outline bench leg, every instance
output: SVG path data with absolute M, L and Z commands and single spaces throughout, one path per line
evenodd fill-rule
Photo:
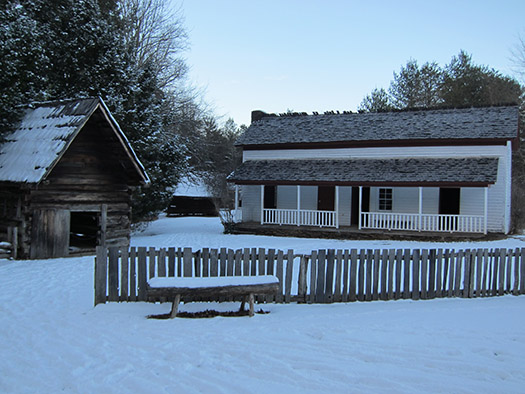
M 172 305 L 171 313 L 170 314 L 170 319 L 175 318 L 178 312 L 178 308 L 180 301 L 181 297 L 180 294 L 177 294 L 174 299 Z
M 254 295 L 255 294 L 251 293 L 249 295 L 249 317 L 253 317 L 254 315 Z
M 239 310 L 239 312 L 243 312 L 245 309 L 245 304 L 247 300 L 247 297 L 249 296 L 243 296 Z

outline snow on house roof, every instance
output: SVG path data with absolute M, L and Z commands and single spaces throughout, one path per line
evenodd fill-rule
M 474 185 L 478 186 L 496 183 L 498 164 L 498 158 L 481 158 L 445 159 L 429 158 L 417 159 L 344 159 L 322 160 L 247 160 L 229 176 L 227 180 L 240 184 L 303 184 L 316 183 L 347 185 L 372 185 L 376 184 L 385 185 Z
M 31 108 L 27 109 L 19 125 L 11 134 L 7 135 L 6 140 L 0 147 L 0 181 L 12 182 L 37 183 L 44 179 L 62 156 L 74 138 L 82 128 L 97 108 L 101 107 L 110 120 L 115 131 L 123 143 L 128 154 L 133 161 L 144 182 L 150 182 L 142 165 L 136 156 L 127 139 L 112 116 L 101 98 L 86 98 L 81 99 L 33 104 Z
M 500 106 L 498 107 L 486 107 L 455 109 L 438 109 L 375 113 L 329 113 L 318 115 L 299 114 L 295 116 L 279 116 L 258 112 L 260 119 L 252 123 L 241 137 L 236 141 L 237 146 L 342 143 L 359 143 L 384 141 L 453 140 L 488 140 L 501 139 L 505 140 L 517 138 L 518 128 L 518 106 Z

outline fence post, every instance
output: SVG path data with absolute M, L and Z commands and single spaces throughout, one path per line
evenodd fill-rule
M 94 300 L 94 304 L 95 306 L 100 303 L 106 303 L 107 265 L 107 251 L 106 247 L 102 246 L 97 246 L 96 249 L 95 267 L 94 278 L 95 295 Z
M 118 278 L 119 270 L 119 251 L 118 247 L 110 247 L 109 250 L 108 276 L 108 301 L 119 301 L 119 276 Z
M 298 280 L 298 298 L 300 302 L 306 302 L 306 295 L 307 285 L 306 280 L 307 282 L 306 276 L 307 270 L 308 258 L 306 255 L 302 254 L 300 260 L 300 264 Z

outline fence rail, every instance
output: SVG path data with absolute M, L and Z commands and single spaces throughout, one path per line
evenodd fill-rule
M 418 231 L 447 232 L 486 233 L 486 222 L 484 216 L 474 215 L 430 214 L 406 213 L 368 212 L 361 212 L 361 227 L 365 229 L 407 230 Z
M 263 213 L 262 224 L 293 225 L 302 226 L 300 225 L 323 227 L 337 227 L 336 212 L 334 211 L 307 210 L 301 209 L 300 210 L 294 209 L 276 209 L 264 208 Z
M 109 301 L 146 301 L 146 284 L 148 279 L 154 276 L 184 277 L 275 275 L 280 279 L 280 289 L 277 296 L 259 296 L 257 302 L 300 302 L 319 303 L 406 299 L 427 299 L 449 297 L 480 297 L 525 294 L 525 248 L 507 249 L 472 249 L 462 250 L 440 249 L 328 250 L 313 251 L 309 254 L 297 254 L 292 250 L 287 251 L 258 248 L 232 250 L 224 248 L 193 251 L 189 248 L 175 248 L 159 249 L 142 247 L 125 249 L 97 247 L 95 266 L 95 305 Z

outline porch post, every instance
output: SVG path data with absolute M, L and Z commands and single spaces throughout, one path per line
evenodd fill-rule
M 235 186 L 235 198 L 234 196 L 235 202 L 234 204 L 235 212 L 237 212 L 239 205 L 239 196 L 238 198 L 239 188 L 237 184 Z
M 484 234 L 487 234 L 488 214 L 488 187 L 485 187 L 484 194 Z
M 261 199 L 260 206 L 261 212 L 261 216 L 260 223 L 262 226 L 264 219 L 264 185 L 261 185 L 261 194 L 260 192 Z
M 337 230 L 339 227 L 339 186 L 335 186 L 335 210 L 336 208 L 335 217 L 335 223 Z
M 362 227 L 362 186 L 359 186 L 359 197 L 358 222 L 358 229 L 360 230 Z
M 301 186 L 299 185 L 297 185 L 297 226 L 299 226 L 302 224 L 301 221 L 301 213 L 300 215 L 301 206 L 300 202 L 301 198 Z
M 418 231 L 421 231 L 422 217 L 422 188 L 420 185 L 419 190 L 419 201 L 418 220 Z

